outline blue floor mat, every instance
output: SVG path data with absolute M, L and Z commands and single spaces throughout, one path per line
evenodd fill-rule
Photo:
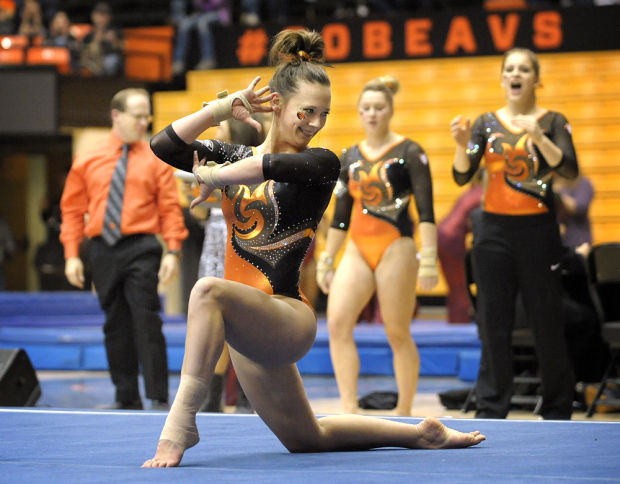
M 166 414 L 158 412 L 79 411 L 0 409 L 0 426 L 4 435 L 0 442 L 0 483 L 51 483 L 169 482 L 336 483 L 418 482 L 423 483 L 495 483 L 620 482 L 620 423 L 602 422 L 569 422 L 453 419 L 443 420 L 451 427 L 462 431 L 481 430 L 488 440 L 473 448 L 449 450 L 426 450 L 382 449 L 360 452 L 289 454 L 256 415 L 199 414 L 197 420 L 202 439 L 197 446 L 187 451 L 180 467 L 175 469 L 140 469 L 141 462 L 152 456 Z M 402 418 L 404 422 L 418 423 L 420 419 Z

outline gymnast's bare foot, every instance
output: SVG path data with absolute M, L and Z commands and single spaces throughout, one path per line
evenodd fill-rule
M 464 433 L 447 427 L 437 419 L 432 417 L 428 417 L 418 425 L 420 433 L 420 439 L 417 443 L 419 448 L 433 449 L 450 448 L 463 448 L 479 444 L 487 438 L 478 431 Z
M 184 449 L 180 446 L 167 439 L 159 440 L 155 456 L 151 459 L 144 462 L 141 468 L 164 467 L 174 467 L 178 466 L 182 458 L 184 451 Z
M 359 414 L 360 412 L 360 408 L 357 404 L 357 402 L 354 403 L 356 404 L 348 405 L 343 404 L 342 407 L 342 412 L 340 413 L 347 414 Z
M 393 415 L 395 416 L 404 417 L 410 417 L 411 415 L 411 413 L 410 409 L 404 408 L 400 408 L 396 407 L 393 411 Z

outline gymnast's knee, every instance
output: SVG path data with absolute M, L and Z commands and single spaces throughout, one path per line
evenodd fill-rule
M 211 304 L 216 303 L 220 300 L 224 290 L 222 282 L 222 279 L 215 277 L 203 277 L 196 282 L 192 290 L 190 298 L 195 301 L 205 304 Z
M 293 439 L 281 439 L 281 442 L 290 453 L 305 453 L 322 452 L 326 450 L 324 446 L 320 442 L 318 439 L 309 439 L 295 438 Z
M 296 433 L 286 436 L 280 436 L 279 439 L 289 452 L 294 453 L 305 453 L 326 452 L 345 449 L 342 447 L 342 443 L 337 443 L 338 439 L 334 433 L 334 426 L 331 417 L 322 417 L 317 420 L 317 426 L 303 430 L 298 427 L 294 427 Z
M 284 447 L 291 453 L 301 453 L 320 452 L 326 450 L 325 445 L 327 441 L 327 430 L 321 423 L 320 419 L 317 420 L 317 425 L 306 426 L 301 424 L 292 417 L 288 415 L 280 415 L 276 426 L 269 426 Z
M 395 348 L 400 348 L 404 346 L 409 345 L 412 340 L 411 334 L 406 330 L 402 328 L 391 328 L 386 325 L 385 328 L 386 334 L 390 347 Z
M 347 320 L 348 319 L 353 319 L 353 315 L 348 318 L 339 315 L 331 317 L 328 316 L 327 321 L 327 327 L 330 339 L 341 340 L 353 340 L 353 329 L 356 322 Z

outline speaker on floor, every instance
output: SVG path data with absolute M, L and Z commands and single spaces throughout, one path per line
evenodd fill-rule
M 22 349 L 0 349 L 0 406 L 34 406 L 41 395 L 41 388 L 33 366 L 26 352 Z

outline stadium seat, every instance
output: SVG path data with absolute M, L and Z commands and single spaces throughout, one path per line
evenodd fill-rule
M 61 74 L 71 74 L 70 59 L 70 54 L 68 49 L 64 47 L 35 46 L 27 48 L 26 59 L 27 64 L 32 65 L 55 65 Z
M 28 36 L 24 35 L 2 35 L 0 38 L 0 50 L 10 49 L 17 48 L 24 48 L 29 46 L 30 42 Z
M 24 49 L 19 47 L 15 47 L 17 48 L 0 49 L 0 65 L 20 65 L 24 63 L 25 54 L 24 53 Z

